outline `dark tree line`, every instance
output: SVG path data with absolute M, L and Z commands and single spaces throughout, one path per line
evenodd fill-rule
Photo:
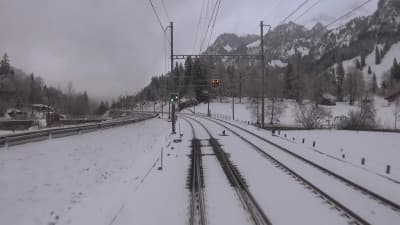
M 10 60 L 7 54 L 4 54 L 0 62 L 0 114 L 3 115 L 8 108 L 15 108 L 27 110 L 30 108 L 31 104 L 43 104 L 51 106 L 61 113 L 73 115 L 86 115 L 92 113 L 95 104 L 91 102 L 86 91 L 82 92 L 75 92 L 71 82 L 68 86 L 67 94 L 59 90 L 61 89 L 46 85 L 41 77 L 37 76 L 32 73 L 29 75 L 11 65 Z

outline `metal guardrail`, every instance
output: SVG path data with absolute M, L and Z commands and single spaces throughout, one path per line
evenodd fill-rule
M 55 128 L 51 128 L 43 130 L 32 131 L 7 135 L 0 136 L 0 147 L 5 147 L 17 145 L 31 142 L 67 136 L 99 130 L 104 129 L 120 126 L 124 125 L 138 122 L 157 117 L 158 114 L 152 113 L 141 113 L 143 117 L 135 118 L 127 118 L 123 120 L 113 121 L 108 121 L 97 123 L 93 123 L 75 126 L 71 127 Z

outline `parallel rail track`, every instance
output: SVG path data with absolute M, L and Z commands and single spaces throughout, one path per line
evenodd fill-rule
M 192 143 L 192 149 L 190 157 L 191 157 L 191 164 L 190 168 L 189 173 L 188 185 L 191 192 L 190 212 L 189 219 L 189 225 L 206 225 L 206 221 L 204 188 L 203 171 L 202 164 L 201 145 L 200 140 L 197 140 L 195 130 L 193 126 L 189 121 L 185 119 L 191 127 L 193 136 Z
M 338 201 L 334 198 L 310 182 L 302 176 L 281 162 L 277 159 L 265 152 L 260 148 L 244 137 L 228 127 L 220 123 L 210 120 L 211 121 L 223 127 L 242 140 L 247 143 L 263 155 L 273 164 L 277 167 L 281 169 L 288 174 L 298 181 L 303 184 L 315 194 L 325 201 L 331 206 L 337 210 L 340 214 L 340 215 L 345 217 L 349 220 L 349 224 L 360 225 L 372 225 L 368 221 L 364 219 L 349 208 L 345 206 Z M 201 124 L 198 120 L 191 118 L 192 120 L 196 121 Z M 203 128 L 205 126 L 202 124 Z
M 275 165 L 283 170 L 295 179 L 308 186 L 315 194 L 319 195 L 322 199 L 326 200 L 328 204 L 333 205 L 341 215 L 346 217 L 350 220 L 352 224 L 371 224 L 352 210 L 344 205 L 312 183 L 269 154 L 238 133 L 228 126 L 236 128 L 254 137 L 279 149 L 301 161 L 317 169 L 327 175 L 336 179 L 352 189 L 358 191 L 370 199 L 385 207 L 389 207 L 389 210 L 392 210 L 396 213 L 400 213 L 400 208 L 398 204 L 383 197 L 343 177 L 289 150 L 260 136 L 237 125 L 232 123 L 217 119 L 211 119 L 207 117 L 200 117 L 217 124 L 230 132 L 249 144 L 258 152 L 265 157 Z
M 193 118 L 187 117 L 191 120 L 197 123 L 206 131 L 210 138 L 209 142 L 227 178 L 232 186 L 236 192 L 244 208 L 249 214 L 250 218 L 255 225 L 272 225 L 272 224 L 257 202 L 248 189 L 246 184 L 240 173 L 237 168 L 235 168 L 228 158 L 227 155 L 221 147 L 217 139 L 214 138 L 209 130 L 201 123 Z M 186 118 L 185 120 L 190 123 Z
M 254 133 L 235 124 L 221 120 L 217 119 L 212 119 L 205 117 L 200 118 L 206 119 L 219 125 L 223 127 L 228 130 L 233 131 L 233 130 L 225 125 L 223 124 L 227 124 L 240 130 L 258 139 L 279 149 L 293 157 L 318 170 L 329 176 L 334 178 L 345 184 L 353 189 L 358 191 L 367 196 L 371 199 L 373 199 L 378 202 L 382 205 L 388 207 L 395 212 L 400 213 L 400 205 L 372 191 L 344 177 L 330 170 L 323 167 L 316 163 L 311 161 L 304 157 L 293 152 L 282 146 L 281 146 Z M 259 152 L 264 155 L 269 155 L 264 151 L 259 148 Z

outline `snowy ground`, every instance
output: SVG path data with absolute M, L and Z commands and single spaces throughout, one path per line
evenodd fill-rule
M 88 224 L 121 225 L 130 224 L 151 225 L 155 224 L 176 225 L 187 224 L 188 218 L 190 195 L 186 187 L 187 172 L 190 164 L 189 155 L 192 136 L 191 129 L 187 122 L 178 118 L 177 131 L 181 130 L 184 135 L 181 143 L 172 142 L 178 135 L 170 135 L 170 124 L 164 119 L 153 119 L 143 122 L 100 131 L 0 149 L 0 212 L 1 224 L 65 225 Z M 283 133 L 279 136 L 272 136 L 271 132 L 237 122 L 235 123 L 258 134 L 371 190 L 395 202 L 400 203 L 398 192 L 400 186 L 399 153 L 399 134 L 385 133 L 338 131 L 292 131 Z M 273 224 L 347 224 L 347 220 L 318 197 L 282 170 L 270 163 L 247 144 L 230 134 L 226 137 L 219 137 L 222 128 L 204 119 L 200 119 L 220 141 L 230 158 L 242 173 L 251 191 Z M 239 200 L 235 191 L 230 185 L 207 142 L 208 136 L 200 126 L 195 125 L 196 134 L 202 144 L 203 162 L 207 221 L 209 225 L 230 224 L 248 224 L 250 221 Z M 347 206 L 353 209 L 373 224 L 396 224 L 400 219 L 400 214 L 387 211 L 385 207 L 315 169 L 259 140 L 252 138 L 251 142 L 268 152 Z M 239 118 L 251 117 L 250 111 L 245 104 L 238 104 L 237 114 Z M 229 103 L 222 104 L 214 103 L 214 109 L 228 115 Z M 387 164 L 392 164 L 391 173 L 386 175 L 383 167 Z M 163 171 L 157 170 L 161 163 L 160 154 L 163 149 Z M 360 157 L 366 157 L 366 166 L 360 166 Z M 317 147 L 311 148 L 312 140 L 316 141 Z M 301 138 L 307 139 L 305 145 L 300 142 Z M 345 159 L 341 158 L 342 154 L 346 154 Z M 195 110 L 202 110 L 202 105 Z
M 284 133 L 288 134 L 286 139 L 299 145 L 307 146 L 311 150 L 316 150 L 322 153 L 352 164 L 383 176 L 389 177 L 395 179 L 400 182 L 400 163 L 398 159 L 400 158 L 400 152 L 399 148 L 400 144 L 400 133 L 366 132 L 348 131 L 326 130 L 320 130 L 318 131 L 313 130 L 309 131 L 283 131 L 280 136 L 284 139 Z M 391 166 L 390 174 L 386 174 L 386 168 L 387 164 Z M 316 140 L 316 147 L 312 149 L 312 142 Z M 361 166 L 361 159 L 365 157 L 365 164 Z M 302 144 L 302 139 L 305 138 L 305 144 Z
M 329 209 L 319 198 L 314 196 L 306 189 L 301 185 L 297 184 L 295 180 L 290 177 L 270 163 L 249 147 L 249 145 L 232 135 L 221 137 L 221 128 L 205 120 L 200 119 L 210 130 L 214 137 L 217 137 L 223 146 L 222 147 L 230 156 L 231 160 L 236 164 L 246 180 L 250 190 L 273 224 L 277 225 L 294 224 L 347 224 L 346 220 L 337 215 L 335 211 Z M 225 189 L 218 188 L 220 195 L 213 194 L 208 203 L 210 210 L 223 203 L 217 200 L 224 199 L 225 202 L 231 202 L 224 207 L 226 212 L 232 212 L 239 203 L 239 200 L 232 202 L 236 198 L 225 199 L 228 188 L 226 186 Z M 246 223 L 236 223 L 240 221 L 239 213 L 226 213 L 225 220 L 219 215 L 213 215 L 213 218 L 218 218 L 226 223 L 214 223 L 215 224 L 248 224 Z M 205 172 L 210 169 L 210 160 L 213 160 L 213 167 L 218 166 L 214 156 L 206 156 Z M 206 173 L 205 176 L 206 181 L 212 179 L 219 174 L 216 169 L 209 179 L 210 174 Z M 227 223 L 227 219 L 235 218 L 234 222 Z M 196 130 L 201 130 L 202 128 L 196 124 Z M 220 179 L 225 176 L 220 173 Z
M 319 219 L 327 218 L 328 221 L 338 225 L 338 222 L 323 212 L 321 207 L 309 201 L 313 199 L 309 196 L 304 199 L 296 196 L 290 199 L 290 193 L 297 193 L 295 186 L 281 183 L 283 178 L 280 176 L 276 176 L 277 171 L 270 174 L 273 168 L 266 168 L 261 161 L 268 165 L 268 161 L 259 156 L 252 156 L 254 150 L 248 147 L 244 146 L 236 140 L 225 140 L 231 137 L 221 139 L 225 150 L 229 152 L 235 164 L 239 166 L 243 171 L 254 193 L 258 193 L 257 198 L 266 210 L 272 212 L 271 217 L 279 224 L 312 224 Z M 292 157 L 282 151 L 260 141 L 252 138 L 252 142 L 297 172 L 335 198 L 340 202 L 350 208 L 373 224 L 396 224 L 400 219 L 400 215 L 387 207 L 383 207 L 380 203 L 365 197 L 362 193 L 354 190 L 348 187 L 344 184 L 328 176 Z M 270 132 L 243 125 L 248 128 L 268 139 L 285 147 L 294 152 L 346 177 L 351 180 L 395 202 L 400 202 L 398 192 L 399 184 L 374 173 L 344 162 L 326 156 L 278 137 L 273 137 Z M 294 207 L 298 200 L 302 203 L 297 210 L 290 208 L 289 212 L 302 212 L 293 217 L 293 221 L 278 213 L 287 210 L 289 206 Z M 217 135 L 223 128 L 202 119 L 203 122 Z M 310 216 L 314 221 L 307 221 L 307 219 L 302 217 L 308 214 L 307 209 L 311 209 L 312 215 L 322 215 L 315 217 Z M 279 181 L 279 186 L 273 187 L 272 183 Z M 238 131 L 247 138 L 251 138 L 248 134 Z M 287 188 L 289 194 L 282 194 Z M 326 224 L 327 222 L 316 223 L 314 224 Z M 281 206 L 282 210 L 276 210 Z M 261 173 L 265 178 L 260 177 Z M 303 197 L 305 194 L 298 194 Z
M 394 106 L 387 103 L 387 101 L 380 97 L 376 97 L 374 102 L 377 115 L 377 121 L 380 127 L 392 129 L 394 128 Z M 239 100 L 235 98 L 235 120 L 255 123 L 257 117 L 256 104 L 246 98 L 242 98 L 242 104 L 238 104 Z M 279 125 L 296 126 L 301 126 L 296 121 L 296 103 L 292 100 L 284 100 L 285 110 L 279 118 Z M 217 115 L 222 115 L 229 119 L 232 119 L 232 107 L 231 98 L 225 98 L 221 104 L 218 100 L 213 100 L 210 104 L 210 108 L 211 114 Z M 345 102 L 338 102 L 336 106 L 320 106 L 330 111 L 332 114 L 331 122 L 333 122 L 334 118 L 338 116 L 347 115 L 350 110 L 357 110 L 357 106 L 351 106 Z M 191 107 L 183 112 L 193 112 L 207 114 L 207 104 L 203 103 L 195 107 Z
M 39 224 L 130 224 L 135 221 L 139 224 L 185 224 L 186 214 L 187 195 L 185 191 L 186 173 L 188 167 L 187 152 L 188 140 L 178 145 L 171 143 L 168 124 L 159 119 L 154 119 L 149 121 L 101 131 L 12 147 L 0 150 L 0 216 L 2 224 Z M 164 148 L 164 168 L 163 173 L 157 170 L 161 148 Z M 157 216 L 152 216 L 154 208 Z

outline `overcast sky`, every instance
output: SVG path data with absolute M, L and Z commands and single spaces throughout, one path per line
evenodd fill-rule
M 162 74 L 170 67 L 164 56 L 164 35 L 158 23 L 148 0 L 0 0 L 0 54 L 7 52 L 14 66 L 22 69 L 28 73 L 32 72 L 44 78 L 46 83 L 64 88 L 70 80 L 78 91 L 88 90 L 89 95 L 97 97 L 115 97 L 120 95 L 131 94 L 145 86 L 152 76 Z M 222 33 L 229 32 L 240 34 L 259 34 L 259 21 L 264 20 L 266 24 L 277 25 L 293 10 L 305 0 L 222 0 L 220 11 L 215 26 L 214 38 Z M 195 35 L 203 2 L 206 9 L 207 1 L 212 6 L 216 0 L 164 0 L 169 15 L 175 24 L 175 53 L 192 53 L 194 49 Z M 319 21 L 326 24 L 366 0 L 321 0 L 320 3 L 296 21 L 309 27 Z M 169 21 L 161 0 L 152 0 L 165 27 Z M 354 16 L 367 15 L 375 12 L 378 0 L 374 0 L 361 9 Z M 311 0 L 296 14 L 288 20 L 293 20 L 319 0 Z M 205 29 L 200 26 L 198 37 L 202 38 Z M 206 22 L 204 9 L 202 24 Z

